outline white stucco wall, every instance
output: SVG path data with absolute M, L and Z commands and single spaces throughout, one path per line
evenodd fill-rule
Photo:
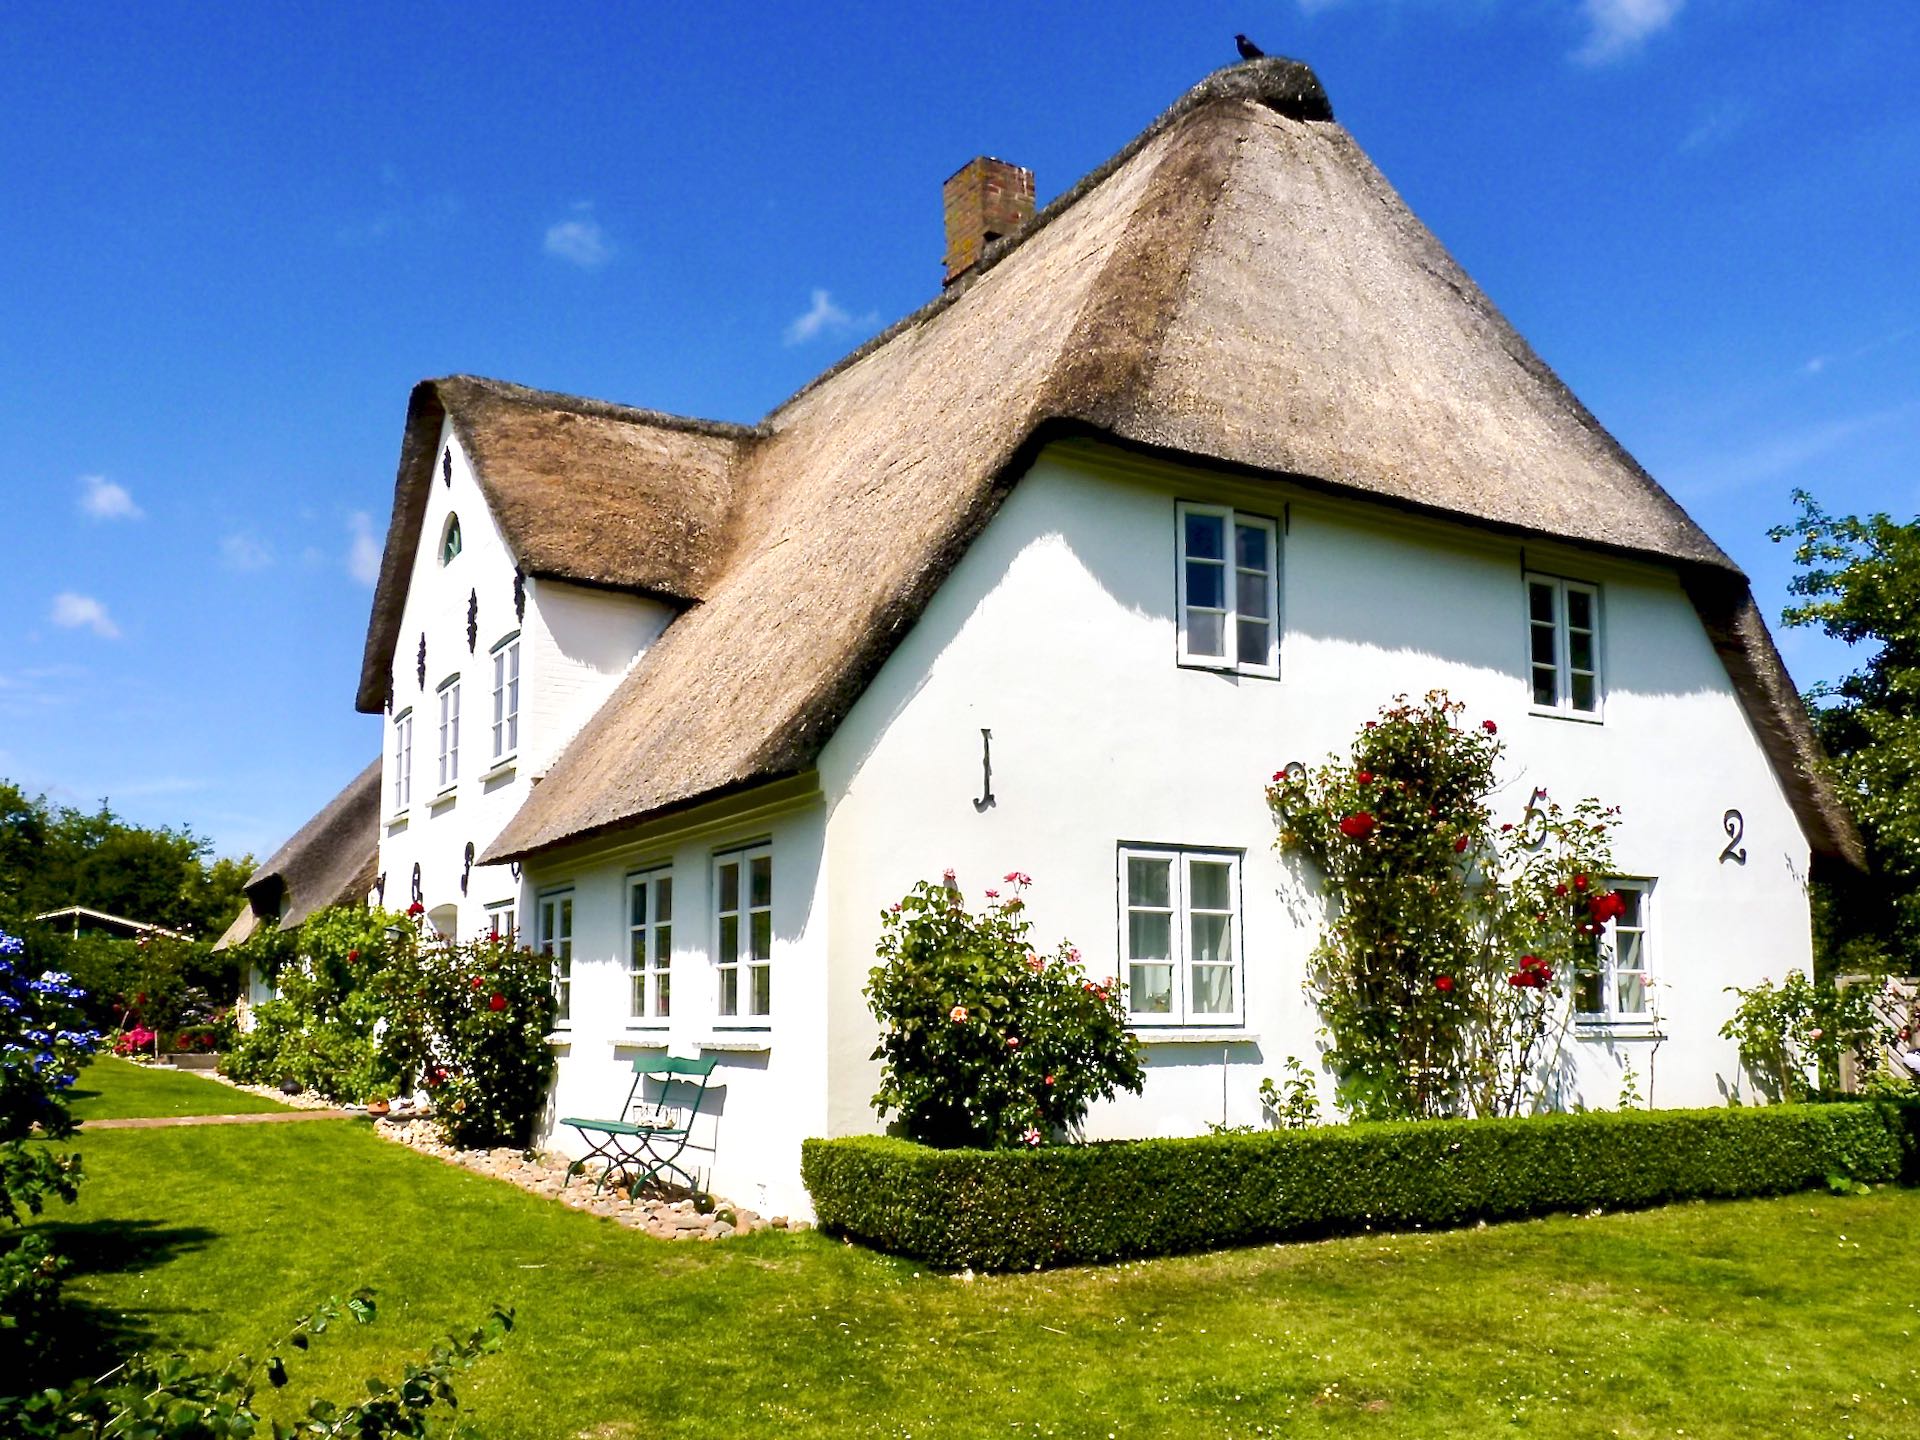
M 449 484 L 436 464 L 392 664 L 393 715 L 383 717 L 383 778 L 380 870 L 386 875 L 385 904 L 396 910 L 408 906 L 413 864 L 421 866 L 423 904 L 463 940 L 486 930 L 488 906 L 522 899 L 523 887 L 506 866 L 476 867 L 461 888 L 466 844 L 483 852 L 526 798 L 529 787 L 671 619 L 671 609 L 657 601 L 532 578 L 526 582 L 524 616 L 515 615 L 514 562 L 450 425 L 443 425 L 440 446 L 453 455 Z M 519 748 L 496 763 L 491 743 L 492 649 L 516 631 L 521 643 Z M 460 764 L 458 782 L 442 791 L 438 779 L 438 688 L 456 673 L 462 685 Z M 414 718 L 411 803 L 402 809 L 395 803 L 395 720 L 410 709 Z M 448 514 L 459 515 L 463 550 L 450 564 L 439 563 Z M 477 597 L 477 631 L 470 649 L 467 636 L 468 606 Z M 423 633 L 428 644 L 424 683 L 417 672 L 418 645 Z M 524 934 L 529 914 L 521 902 L 518 915 Z
M 1116 845 L 1126 841 L 1242 849 L 1247 1023 L 1229 1035 L 1191 1033 L 1149 1046 L 1146 1094 L 1099 1107 L 1088 1124 L 1093 1135 L 1198 1133 L 1209 1122 L 1258 1123 L 1257 1083 L 1291 1056 L 1315 1058 L 1316 1017 L 1301 984 L 1319 913 L 1300 875 L 1276 854 L 1262 786 L 1281 765 L 1345 750 L 1355 729 L 1396 693 L 1444 687 L 1499 727 L 1509 746 L 1508 806 L 1517 816 L 1537 784 L 1565 802 L 1590 793 L 1625 810 L 1614 848 L 1621 874 L 1654 877 L 1653 965 L 1661 981 L 1664 1044 L 1621 1038 L 1571 1042 L 1579 1100 L 1612 1107 L 1626 1061 L 1660 1105 L 1717 1104 L 1737 1078 L 1735 1050 L 1715 1034 L 1730 1007 L 1723 988 L 1810 964 L 1805 841 L 1677 579 L 1657 567 L 1533 545 L 1301 491 L 1149 465 L 1109 453 L 1054 449 L 1024 478 L 828 746 L 818 769 L 828 811 L 830 965 L 828 1130 L 872 1130 L 874 1025 L 858 993 L 873 955 L 880 910 L 917 880 L 953 867 L 972 898 L 1011 868 L 1032 874 L 1031 912 L 1040 939 L 1072 938 L 1098 977 L 1119 971 Z M 1242 678 L 1175 665 L 1175 499 L 1225 502 L 1282 520 L 1281 678 Z M 1604 723 L 1529 714 L 1523 573 L 1528 567 L 1595 582 L 1603 588 Z M 1723 813 L 1743 811 L 1748 863 L 1721 863 Z M 992 729 L 995 806 L 980 813 L 982 727 Z
M 825 1132 L 827 995 L 826 976 L 824 814 L 816 795 L 788 786 L 780 803 L 724 804 L 632 833 L 586 857 L 551 857 L 529 868 L 530 887 L 541 894 L 570 888 L 574 896 L 573 1012 L 556 1045 L 557 1076 L 546 1125 L 548 1144 L 577 1155 L 585 1149 L 579 1135 L 558 1122 L 566 1117 L 617 1118 L 633 1081 L 632 1063 L 666 1054 L 718 1061 L 688 1160 L 716 1192 L 767 1215 L 811 1213 L 798 1178 L 800 1141 Z M 772 1016 L 763 1021 L 718 1016 L 713 882 L 715 857 L 761 843 L 770 844 L 773 860 Z M 634 1018 L 628 970 L 627 886 L 630 875 L 669 866 L 673 877 L 672 1013 L 664 1023 Z

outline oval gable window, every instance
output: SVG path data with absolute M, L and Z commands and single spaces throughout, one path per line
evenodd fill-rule
M 449 515 L 443 534 L 440 551 L 440 560 L 443 566 L 449 563 L 461 553 L 462 541 L 460 524 L 457 514 Z

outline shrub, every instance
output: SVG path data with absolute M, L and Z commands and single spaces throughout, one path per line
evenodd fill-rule
M 553 1059 L 547 1039 L 555 1014 L 551 958 L 498 937 L 460 945 L 436 944 L 420 948 L 411 967 L 393 970 L 386 1007 L 394 1043 L 405 1044 L 426 1068 L 425 1086 L 433 1096 L 436 1122 L 449 1142 L 463 1147 L 528 1146 L 544 1101 Z
M 805 1141 L 802 1171 L 821 1227 L 941 1266 L 998 1270 L 1105 1261 L 1370 1229 L 1427 1228 L 1556 1212 L 1643 1207 L 1683 1199 L 1766 1195 L 1818 1187 L 1838 1176 L 1867 1183 L 1894 1179 L 1908 1163 L 1911 1108 L 1870 1103 L 1387 1123 L 1054 1147 L 1033 1152 L 936 1150 L 887 1136 Z
M 1895 1039 L 1875 1011 L 1876 990 L 1865 985 L 1839 989 L 1829 980 L 1814 981 L 1795 969 L 1778 986 L 1768 979 L 1751 988 L 1727 987 L 1740 1001 L 1737 1010 L 1721 1029 L 1721 1036 L 1738 1042 L 1742 1063 L 1763 1093 L 1774 1101 L 1802 1101 L 1838 1090 L 1840 1058 L 1851 1055 L 1864 1078 L 1877 1071 L 1883 1048 Z
M 1581 969 L 1591 970 L 1595 945 L 1619 902 L 1596 884 L 1610 867 L 1606 837 L 1615 813 L 1588 799 L 1565 811 L 1539 791 L 1523 813 L 1496 826 L 1492 807 L 1503 748 L 1492 720 L 1461 729 L 1462 706 L 1437 690 L 1417 704 L 1401 696 L 1358 733 L 1346 758 L 1276 773 L 1266 795 L 1280 828 L 1279 847 L 1305 857 L 1318 872 L 1329 916 L 1309 964 L 1309 987 L 1324 1020 L 1341 1105 L 1359 1119 L 1526 1114 L 1536 1106 L 1571 1017 L 1569 985 Z
M 78 1437 L 127 1436 L 171 1440 L 240 1440 L 253 1435 L 332 1437 L 424 1437 L 461 1434 L 451 1377 L 500 1348 L 513 1323 L 513 1311 L 496 1308 L 489 1320 L 466 1335 L 435 1346 L 424 1363 L 408 1363 L 398 1384 L 367 1378 L 361 1394 L 343 1403 L 315 1398 L 296 1421 L 266 1420 L 255 1403 L 262 1381 L 276 1391 L 289 1383 L 285 1349 L 303 1350 L 344 1315 L 363 1325 L 375 1319 L 374 1295 L 363 1289 L 344 1301 L 330 1300 L 299 1321 L 258 1360 L 242 1354 L 216 1367 L 180 1354 L 139 1354 L 98 1380 L 81 1380 L 65 1388 L 26 1389 L 24 1372 L 0 1380 L 0 1433 L 23 1440 L 74 1440 Z
M 920 882 L 884 915 L 879 960 L 864 991 L 883 1031 L 872 1058 L 882 1063 L 882 1084 L 873 1102 L 880 1114 L 897 1113 L 904 1133 L 929 1145 L 1035 1146 L 1079 1125 L 1093 1099 L 1142 1090 L 1143 1074 L 1137 1044 L 1128 1030 L 1119 981 L 1087 978 L 1077 951 L 1064 943 L 1049 957 L 1034 949 L 1022 895 L 1029 878 L 1016 872 L 1005 877 L 1006 895 L 990 890 L 984 910 L 969 912 L 949 870 L 941 883 Z

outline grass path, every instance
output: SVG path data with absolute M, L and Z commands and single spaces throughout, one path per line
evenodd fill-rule
M 81 1137 L 89 1176 L 81 1203 L 46 1224 L 77 1263 L 73 1286 L 108 1345 L 143 1338 L 215 1352 L 258 1346 L 315 1299 L 365 1282 L 382 1293 L 377 1325 L 330 1335 L 297 1364 L 290 1395 L 344 1394 L 499 1301 L 517 1306 L 520 1324 L 505 1349 L 461 1381 L 464 1408 L 494 1440 L 534 1437 L 1161 1436 L 1919 1436 L 1920 1193 L 1886 1189 L 1853 1199 L 1818 1195 L 1523 1223 L 1452 1233 L 1360 1238 L 967 1282 L 813 1235 L 772 1234 L 710 1245 L 664 1244 L 377 1140 L 361 1121 L 118 1132 Z
M 138 1064 L 108 1056 L 95 1059 L 80 1075 L 72 1111 L 81 1120 L 265 1113 L 289 1111 L 289 1106 L 186 1071 Z

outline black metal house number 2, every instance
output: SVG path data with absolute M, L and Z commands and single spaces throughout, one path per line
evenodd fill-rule
M 1745 866 L 1749 853 L 1740 843 L 1744 835 L 1744 818 L 1738 809 L 1728 809 L 1723 816 L 1723 829 L 1729 841 L 1717 857 L 1722 864 L 1730 861 Z

